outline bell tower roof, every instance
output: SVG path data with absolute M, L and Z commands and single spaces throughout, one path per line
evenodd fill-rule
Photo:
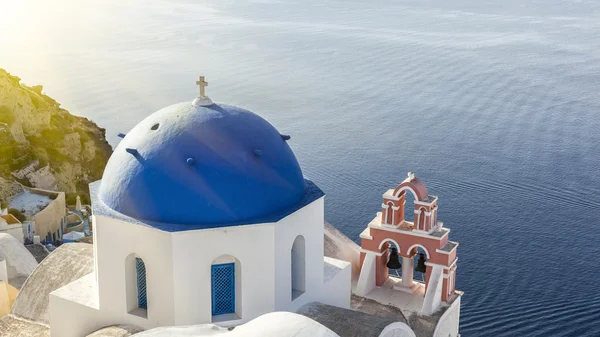
M 414 195 L 416 200 L 423 201 L 427 201 L 429 196 L 427 189 L 424 183 L 420 179 L 415 176 L 413 172 L 409 172 L 407 177 L 394 191 L 394 195 L 397 196 L 401 191 L 406 190 L 411 191 Z

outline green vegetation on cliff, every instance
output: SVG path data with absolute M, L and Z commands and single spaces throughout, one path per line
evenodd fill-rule
M 60 108 L 60 104 L 53 99 L 42 93 L 43 87 L 38 85 L 29 87 L 21 83 L 21 79 L 0 69 L 0 177 L 7 181 L 17 181 L 28 186 L 65 191 L 74 198 L 74 194 L 80 194 L 84 202 L 88 201 L 88 183 L 100 179 L 104 168 L 112 150 L 105 138 L 105 130 L 86 118 L 71 115 L 67 110 Z

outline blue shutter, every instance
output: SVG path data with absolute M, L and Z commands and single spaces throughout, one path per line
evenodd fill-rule
M 136 271 L 137 277 L 138 299 L 138 307 L 145 309 L 147 309 L 146 285 L 146 272 L 145 265 L 142 259 L 136 257 Z
M 235 263 L 229 263 L 227 264 L 222 264 L 212 265 L 211 275 L 212 285 L 212 316 L 235 313 Z

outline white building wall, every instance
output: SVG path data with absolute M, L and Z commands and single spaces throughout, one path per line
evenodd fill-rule
M 78 337 L 85 336 L 103 327 L 115 324 L 111 319 L 111 315 L 107 313 L 102 314 L 97 310 L 63 298 L 56 296 L 51 293 L 49 296 L 49 309 L 50 331 L 52 337 Z
M 376 257 L 374 253 L 368 251 L 365 256 L 360 274 L 355 291 L 358 296 L 366 296 L 371 290 L 375 288 L 376 284 Z
M 94 216 L 94 239 L 95 275 L 90 275 L 92 284 L 97 283 L 98 303 L 93 306 L 85 306 L 56 295 L 52 296 L 52 311 L 87 322 L 74 330 L 77 334 L 68 333 L 65 337 L 75 336 L 82 332 L 91 332 L 93 328 L 114 324 L 129 324 L 147 329 L 160 326 L 201 324 L 210 322 L 223 326 L 233 326 L 247 322 L 263 314 L 275 311 L 293 311 L 308 302 L 315 301 L 349 308 L 351 269 L 350 263 L 332 259 L 330 263 L 336 265 L 340 272 L 330 275 L 324 283 L 324 202 L 321 198 L 276 223 L 259 224 L 177 232 L 167 232 L 148 227 L 98 215 Z M 215 263 L 233 262 L 239 261 L 239 271 L 236 266 L 236 310 L 237 315 L 212 316 L 211 266 Z M 136 294 L 127 291 L 127 274 L 126 262 L 132 254 L 143 259 L 146 269 L 148 311 L 130 312 L 127 299 L 136 299 Z M 305 243 L 305 292 L 292 302 L 291 250 L 297 235 L 303 235 Z M 53 314 L 53 334 L 61 335 L 69 325 L 69 321 Z M 130 267 L 129 276 L 133 273 Z
M 17 239 L 22 245 L 24 242 L 23 228 L 21 224 L 11 225 L 9 225 L 5 223 L 4 224 L 0 223 L 0 233 L 5 233 L 10 235 Z
M 9 279 L 8 278 L 8 270 L 6 260 L 0 258 L 0 281 L 2 281 L 8 283 Z
M 432 271 L 429 277 L 429 281 L 421 313 L 427 315 L 432 315 L 439 307 L 442 302 L 442 297 L 443 275 L 443 267 L 439 265 L 433 265 Z
M 445 312 L 438 322 L 433 337 L 457 337 L 459 332 L 460 306 L 461 296 L 458 297 Z
M 99 303 L 99 310 L 103 312 L 107 311 L 123 318 L 113 323 L 135 324 L 144 328 L 149 328 L 174 324 L 173 279 L 172 246 L 170 233 L 141 225 L 128 223 L 115 219 L 95 215 L 94 235 L 96 272 L 98 281 Z M 143 259 L 146 267 L 146 280 L 148 309 L 146 318 L 128 312 L 127 304 L 126 277 L 126 259 L 131 253 Z
M 351 294 L 352 292 L 351 288 L 352 266 L 350 262 L 326 257 L 324 257 L 324 262 L 335 265 L 340 269 L 334 275 L 329 277 L 325 282 L 324 286 L 318 295 L 319 302 L 326 304 L 348 309 L 351 309 Z
M 211 323 L 212 319 L 211 276 L 211 266 L 216 259 L 225 255 L 230 255 L 238 259 L 241 265 L 241 311 L 237 310 L 240 317 L 222 320 L 214 323 L 224 326 L 237 325 L 248 321 L 265 313 L 273 311 L 274 305 L 274 257 L 277 253 L 274 248 L 274 224 L 257 224 L 253 225 L 225 227 L 206 230 L 189 231 L 172 233 L 173 245 L 174 250 L 172 259 L 174 276 L 174 290 L 175 320 L 174 324 L 183 325 Z M 219 258 L 216 263 L 230 262 Z M 236 302 L 239 298 L 240 293 L 236 291 Z M 236 281 L 240 277 L 236 269 Z
M 281 220 L 275 224 L 275 249 L 273 254 L 275 259 L 275 288 L 275 306 L 273 311 L 294 311 L 304 303 L 317 300 L 321 290 L 324 286 L 323 274 L 324 262 L 323 258 L 324 250 L 324 198 L 321 198 Z M 299 234 L 305 237 L 305 275 L 306 279 L 305 286 L 305 292 L 292 302 L 292 288 L 291 251 L 294 241 Z

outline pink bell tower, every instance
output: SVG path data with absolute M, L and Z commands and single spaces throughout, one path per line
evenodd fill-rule
M 418 303 L 421 314 L 433 314 L 443 302 L 449 303 L 462 293 L 455 291 L 455 284 L 458 243 L 449 240 L 450 229 L 444 228 L 442 223 L 437 221 L 437 197 L 429 194 L 424 183 L 415 176 L 413 172 L 409 172 L 407 178 L 398 186 L 385 192 L 383 196 L 382 209 L 361 234 L 360 274 L 355 293 L 361 296 L 377 298 L 378 289 L 387 289 L 389 297 L 389 290 L 406 293 L 404 298 L 412 304 Z M 393 243 L 401 259 L 402 278 L 388 274 L 388 260 Z M 414 258 L 422 253 L 425 259 L 425 282 L 413 280 Z M 414 221 L 407 221 L 404 217 L 407 193 L 411 193 L 414 198 Z

